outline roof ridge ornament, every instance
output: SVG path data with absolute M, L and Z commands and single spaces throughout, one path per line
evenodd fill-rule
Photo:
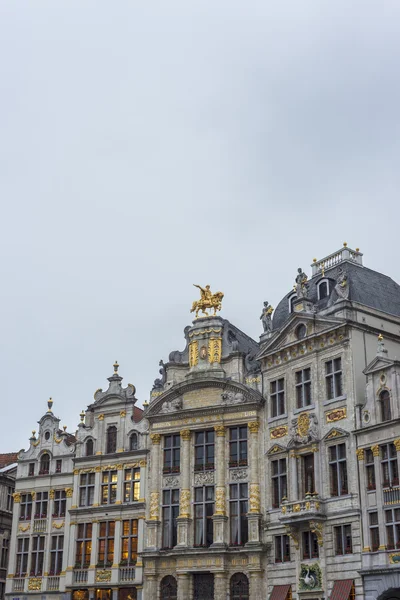
M 47 403 L 48 407 L 48 411 L 46 412 L 51 413 L 52 413 L 52 409 L 53 403 L 52 397 L 50 397 Z

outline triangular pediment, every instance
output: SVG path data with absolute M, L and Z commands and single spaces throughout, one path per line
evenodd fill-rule
M 274 455 L 280 453 L 287 452 L 287 448 L 284 446 L 280 444 L 274 444 L 267 453 L 267 455 Z
M 294 344 L 300 343 L 304 340 L 316 335 L 327 333 L 343 325 L 346 321 L 336 318 L 332 318 L 318 317 L 314 314 L 304 313 L 294 313 L 290 319 L 277 335 L 272 338 L 265 343 L 257 357 L 258 360 L 272 353 L 280 350 Z M 307 329 L 305 338 L 300 339 L 298 337 L 296 331 L 300 324 L 304 324 Z
M 386 357 L 376 356 L 366 367 L 363 372 L 366 375 L 371 374 L 375 372 L 387 369 L 393 366 L 397 361 L 392 360 Z
M 339 428 L 333 427 L 333 428 L 329 430 L 323 438 L 324 441 L 327 441 L 341 437 L 348 437 L 349 433 L 348 432 L 344 430 Z

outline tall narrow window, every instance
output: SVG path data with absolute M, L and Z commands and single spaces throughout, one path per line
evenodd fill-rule
M 164 436 L 164 452 L 163 473 L 178 473 L 180 470 L 180 434 L 172 434 L 174 435 Z
M 20 509 L 20 520 L 30 520 L 32 515 L 32 496 L 31 492 L 26 494 L 22 494 L 21 496 Z
M 195 531 L 195 546 L 202 546 L 206 547 L 212 544 L 213 540 L 213 527 L 212 516 L 214 513 L 214 486 L 195 487 L 194 513 L 195 515 L 194 523 Z
M 40 465 L 39 475 L 45 475 L 49 474 L 50 462 L 50 458 L 49 454 L 45 453 L 41 456 Z
M 247 519 L 248 507 L 248 484 L 246 483 L 230 484 L 230 498 L 229 502 L 230 512 L 230 544 L 236 546 L 244 545 L 248 540 L 248 523 Z
M 120 566 L 131 566 L 136 564 L 137 560 L 138 534 L 138 519 L 131 519 L 129 520 L 124 520 L 122 523 L 122 535 L 121 558 Z
M 294 312 L 294 306 L 297 299 L 297 296 L 294 294 L 289 297 L 289 312 L 292 313 Z
M 330 481 L 330 487 L 331 497 L 339 496 L 348 494 L 347 466 L 346 455 L 346 447 L 344 443 L 329 447 L 329 459 Z
M 13 496 L 14 488 L 10 486 L 8 486 L 7 489 L 7 497 L 6 510 L 10 512 L 12 512 L 14 503 L 13 502 Z
M 318 558 L 319 554 L 319 550 L 318 541 L 316 534 L 310 531 L 305 531 L 307 532 L 303 532 L 303 559 Z
M 75 568 L 88 568 L 90 564 L 91 553 L 92 545 L 92 523 L 80 523 L 77 529 L 76 552 L 75 564 Z
M 342 370 L 341 357 L 327 361 L 325 364 L 326 396 L 328 400 L 340 397 L 343 393 L 342 384 Z
M 41 535 L 42 536 L 34 536 L 32 539 L 32 551 L 31 555 L 30 576 L 40 576 L 43 574 L 44 554 L 45 540 L 45 536 Z
M 214 430 L 203 431 L 195 432 L 195 471 L 210 470 L 214 469 L 214 455 L 215 451 L 214 440 Z
M 117 488 L 118 470 L 113 470 L 111 471 L 106 471 L 102 473 L 102 481 L 101 504 L 115 504 L 117 495 Z
M 94 502 L 95 477 L 95 473 L 89 473 L 80 475 L 79 494 L 79 506 L 92 506 Z
M 138 501 L 140 498 L 140 468 L 130 468 L 124 470 L 124 502 L 129 503 Z
M 28 476 L 30 477 L 34 476 L 35 470 L 35 463 L 33 462 L 28 464 Z
M 64 535 L 54 535 L 51 539 L 50 564 L 50 570 L 49 575 L 51 576 L 60 574 L 62 570 L 63 553 L 64 539 Z
M 15 575 L 20 576 L 26 576 L 28 568 L 29 544 L 29 537 L 23 537 L 17 539 L 17 558 Z
M 400 549 L 400 508 L 392 508 L 385 511 L 386 533 L 387 545 L 387 549 Z
M 314 458 L 314 454 L 307 454 L 302 456 L 303 478 L 303 495 L 315 493 L 315 479 Z
M 107 430 L 107 442 L 106 451 L 108 454 L 113 453 L 115 453 L 117 448 L 117 430 L 116 426 L 109 426 Z
M 113 563 L 114 549 L 114 545 L 115 521 L 105 521 L 100 523 L 98 554 L 98 560 L 97 567 L 111 567 Z
M 56 462 L 56 473 L 61 473 L 62 471 L 62 459 L 57 459 Z
M 37 492 L 35 499 L 35 510 L 34 519 L 42 519 L 47 517 L 48 509 L 48 492 Z
M 2 547 L 1 554 L 1 558 L 0 567 L 4 569 L 7 569 L 8 563 L 9 543 L 9 538 L 7 537 L 3 537 Z
M 130 450 L 133 451 L 138 449 L 138 436 L 135 432 L 130 435 Z
M 318 296 L 319 300 L 321 300 L 325 298 L 329 295 L 329 285 L 328 281 L 322 281 L 318 286 Z
M 179 512 L 179 489 L 170 489 L 166 490 L 163 490 L 162 505 L 162 547 L 166 549 L 175 547 L 177 543 L 177 519 Z
M 54 493 L 54 508 L 52 516 L 57 518 L 58 517 L 63 517 L 65 516 L 66 508 L 66 494 L 65 490 L 56 490 Z
M 160 584 L 160 600 L 177 600 L 177 582 L 175 578 L 169 575 L 163 578 Z
M 369 512 L 369 519 L 370 541 L 371 551 L 373 552 L 377 551 L 380 545 L 379 529 L 378 518 L 378 512 Z
M 352 553 L 352 544 L 351 525 L 343 525 L 332 528 L 334 529 L 335 553 L 337 555 L 343 555 Z
M 270 391 L 271 413 L 271 417 L 276 417 L 285 414 L 285 402 L 284 381 L 284 377 L 270 382 Z
M 381 445 L 381 459 L 382 471 L 383 487 L 391 487 L 399 485 L 398 463 L 397 458 L 397 452 L 394 444 L 392 443 Z
M 230 453 L 229 466 L 232 467 L 243 466 L 247 466 L 248 462 L 248 457 L 247 426 L 231 427 L 230 430 Z
M 365 449 L 365 466 L 366 470 L 367 490 L 376 490 L 375 470 L 374 459 L 373 453 L 371 449 Z
M 383 390 L 380 394 L 379 398 L 381 410 L 381 420 L 382 422 L 391 420 L 392 419 L 391 412 L 390 399 L 390 395 L 388 390 Z
M 289 562 L 291 560 L 290 555 L 290 539 L 288 535 L 279 535 L 275 537 L 275 563 Z
M 90 456 L 94 455 L 94 444 L 93 439 L 88 439 L 86 443 L 86 456 Z
M 311 405 L 311 368 L 306 368 L 295 373 L 295 377 L 296 385 L 295 383 L 296 390 L 297 408 L 302 408 Z
M 278 508 L 281 504 L 283 499 L 287 497 L 287 472 L 286 457 L 281 459 L 271 461 L 271 465 L 272 493 L 272 504 L 273 508 Z

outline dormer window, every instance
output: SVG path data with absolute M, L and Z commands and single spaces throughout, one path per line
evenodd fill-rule
M 49 472 L 50 462 L 50 458 L 49 454 L 46 453 L 42 455 L 40 462 L 40 467 L 39 474 L 42 475 L 47 475 Z
M 132 433 L 130 437 L 130 450 L 137 450 L 138 448 L 138 437 L 137 433 Z
M 391 420 L 391 412 L 390 399 L 390 395 L 388 390 L 384 390 L 380 393 L 379 397 L 381 412 L 381 420 L 382 422 Z
M 294 304 L 297 299 L 297 295 L 296 294 L 292 294 L 289 298 L 288 300 L 289 302 L 289 313 L 293 313 L 294 311 Z
M 106 452 L 109 453 L 115 453 L 117 448 L 117 430 L 116 426 L 110 426 L 107 431 L 107 443 Z
M 305 324 L 302 323 L 297 326 L 295 333 L 297 339 L 300 340 L 306 337 L 307 332 L 307 328 Z
M 327 280 L 322 280 L 318 285 L 318 299 L 321 300 L 329 296 L 329 281 Z
M 94 453 L 94 444 L 92 439 L 89 439 L 86 443 L 86 456 L 92 456 Z

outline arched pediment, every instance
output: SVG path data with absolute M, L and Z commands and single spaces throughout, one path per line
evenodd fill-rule
M 234 406 L 244 406 L 247 404 L 262 404 L 263 400 L 262 396 L 257 390 L 251 389 L 240 383 L 214 378 L 208 378 L 200 381 L 185 381 L 169 389 L 152 401 L 146 412 L 147 417 L 166 415 L 201 409 L 212 409 L 217 408 L 224 411 Z

